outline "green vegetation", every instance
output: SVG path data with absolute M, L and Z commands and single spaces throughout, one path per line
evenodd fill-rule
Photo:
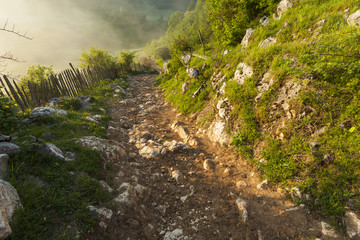
M 105 130 L 111 116 L 104 113 L 102 109 L 107 109 L 107 103 L 115 91 L 108 86 L 115 81 L 107 80 L 97 85 L 90 91 L 83 93 L 93 97 L 95 101 L 91 104 L 91 110 L 80 110 L 78 99 L 65 98 L 60 101 L 59 107 L 68 111 L 68 117 L 55 116 L 38 118 L 32 123 L 18 126 L 17 131 L 12 132 L 15 143 L 21 146 L 21 152 L 10 159 L 9 163 L 11 170 L 8 175 L 7 180 L 17 189 L 23 207 L 17 210 L 11 223 L 12 233 L 8 239 L 72 239 L 79 235 L 92 231 L 97 217 L 88 210 L 89 205 L 106 205 L 112 199 L 109 193 L 103 191 L 100 187 L 99 180 L 108 180 L 103 170 L 104 161 L 98 152 L 84 147 L 77 143 L 75 139 L 85 136 L 95 136 L 103 138 L 107 137 Z M 39 151 L 44 142 L 52 142 L 64 152 L 75 152 L 75 161 L 65 161 L 52 155 Z M 102 114 L 102 120 L 97 124 L 86 121 L 86 117 L 94 114 Z M 116 81 L 116 82 L 126 89 L 127 83 Z M 22 117 L 26 117 L 27 113 Z
M 184 13 L 177 12 L 172 15 L 166 35 L 148 45 L 148 52 L 162 59 L 167 59 L 156 53 L 160 49 L 169 49 L 172 54 L 172 60 L 167 64 L 169 73 L 159 77 L 158 84 L 165 89 L 165 97 L 184 114 L 202 111 L 206 105 L 215 106 L 220 98 L 227 97 L 232 107 L 227 125 L 229 133 L 233 135 L 232 145 L 243 157 L 255 164 L 267 179 L 281 187 L 299 187 L 302 192 L 311 197 L 305 200 L 310 207 L 338 221 L 346 209 L 360 210 L 360 165 L 357 157 L 360 150 L 360 134 L 359 130 L 360 118 L 360 94 L 359 90 L 360 68 L 360 28 L 347 26 L 345 13 L 351 14 L 360 9 L 357 0 L 298 1 L 277 20 L 271 17 L 278 1 L 274 0 L 263 1 L 219 0 L 198 1 L 195 9 Z M 232 80 L 237 66 L 241 61 L 252 67 L 254 74 L 241 85 Z M 268 90 L 262 93 L 261 98 L 254 100 L 259 93 L 257 88 L 265 73 L 269 73 L 273 81 Z M 186 53 L 195 53 L 208 55 L 207 60 L 193 57 L 187 67 L 181 62 L 181 55 Z M 189 21 L 184 19 L 191 19 L 199 27 L 212 26 L 206 30 L 202 29 L 205 50 L 200 42 L 198 32 L 186 25 Z M 299 89 L 286 104 L 286 109 L 278 99 L 282 93 L 288 94 L 294 87 L 298 85 Z M 247 47 L 240 46 L 241 40 L 247 28 L 255 29 Z M 214 72 L 225 77 L 215 89 L 211 83 Z M 275 37 L 277 42 L 265 48 L 259 46 L 260 42 L 269 37 Z M 190 78 L 186 72 L 186 67 L 197 68 L 200 74 L 196 79 Z M 258 21 L 265 15 L 269 17 L 270 24 L 263 26 Z M 226 82 L 226 92 L 222 97 L 218 92 L 223 82 Z M 203 84 L 200 94 L 192 98 L 192 94 Z M 183 94 L 182 87 L 187 82 L 187 91 Z M 204 124 L 210 117 L 206 117 L 198 122 Z M 195 13 L 203 18 L 196 18 L 191 14 Z M 229 50 L 226 56 L 222 54 L 225 49 Z
M 13 101 L 6 97 L 0 97 L 0 132 L 4 134 L 8 134 L 9 133 L 14 129 L 18 120 L 18 110 L 17 106 Z

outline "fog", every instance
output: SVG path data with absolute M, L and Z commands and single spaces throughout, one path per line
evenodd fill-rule
M 10 51 L 20 62 L 7 61 L 7 65 L 3 73 L 15 75 L 24 74 L 28 66 L 38 64 L 47 66 L 53 65 L 55 72 L 68 67 L 69 62 L 76 64 L 82 51 L 92 46 L 97 46 L 108 50 L 113 53 L 120 50 L 140 48 L 147 42 L 160 36 L 165 32 L 167 20 L 173 11 L 185 11 L 190 0 L 59 0 L 0 0 L 0 27 L 8 22 L 7 28 L 12 29 L 15 25 L 15 30 L 32 38 L 32 40 L 28 40 L 4 31 L 0 31 L 0 55 Z

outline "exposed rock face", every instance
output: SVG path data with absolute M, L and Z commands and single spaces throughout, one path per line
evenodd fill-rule
M 248 77 L 251 77 L 253 74 L 253 69 L 245 63 L 241 63 L 237 66 L 237 70 L 235 71 L 234 80 L 238 83 L 242 85 L 245 83 L 245 79 Z
M 13 188 L 11 184 L 5 181 L 1 180 L 0 181 L 0 239 L 4 239 L 12 233 L 9 223 L 15 210 L 18 206 L 19 198 L 17 191 Z
M 345 214 L 345 218 L 346 230 L 347 234 L 350 239 L 360 239 L 360 220 L 354 212 L 346 212 Z
M 260 24 L 264 26 L 268 25 L 269 24 L 270 24 L 269 18 L 266 16 L 262 17 L 260 20 Z
M 277 5 L 276 10 L 276 11 L 278 18 L 281 18 L 282 14 L 290 9 L 293 5 L 293 3 L 297 0 L 283 0 Z
M 339 236 L 336 232 L 329 224 L 325 222 L 321 222 L 322 232 L 322 234 L 328 237 L 334 238 L 338 238 Z
M 79 139 L 78 138 L 77 143 L 79 143 L 84 146 L 94 150 L 98 150 L 100 152 L 104 159 L 108 160 L 111 156 L 115 158 L 118 157 L 122 157 L 126 155 L 126 153 L 123 147 L 119 146 L 119 144 L 110 140 L 109 140 L 98 138 L 94 136 L 86 136 Z
M 190 54 L 186 54 L 186 55 L 181 56 L 181 58 L 184 64 L 186 65 L 190 63 L 191 59 L 191 55 Z
M 29 118 L 31 119 L 35 119 L 39 117 L 43 117 L 47 116 L 56 115 L 66 116 L 68 115 L 67 111 L 63 110 L 56 109 L 47 107 L 36 107 L 38 108 L 33 109 L 30 114 Z
M 274 36 L 270 36 L 272 37 L 269 37 L 265 39 L 259 43 L 259 47 L 266 48 L 274 44 L 275 42 L 276 44 L 276 38 Z
M 20 147 L 13 143 L 9 142 L 0 142 L 0 154 L 6 154 L 10 156 L 11 156 L 19 152 L 20 151 Z
M 0 154 L 0 179 L 4 179 L 6 177 L 6 173 L 8 165 L 8 161 L 9 157 L 7 154 Z
M 354 26 L 359 27 L 360 25 L 360 10 L 357 11 L 349 16 L 347 19 L 347 21 L 350 26 Z
M 197 69 L 193 68 L 188 68 L 186 71 L 189 77 L 192 78 L 197 78 L 199 75 L 199 73 Z
M 223 98 L 219 100 L 216 107 L 217 107 L 219 116 L 223 119 L 224 119 L 228 120 L 230 117 L 230 113 L 232 109 L 232 107 L 230 103 L 227 98 Z
M 163 67 L 164 74 L 169 74 L 170 73 L 168 68 L 168 64 L 171 62 L 168 60 L 166 60 L 165 62 L 164 60 Z
M 291 82 L 287 82 L 279 91 L 279 94 L 276 99 L 274 104 L 272 105 L 272 109 L 276 110 L 280 110 L 284 111 L 286 115 L 289 119 L 294 118 L 296 117 L 296 113 L 294 110 L 290 109 L 290 103 L 289 105 L 290 100 L 297 96 L 301 90 L 302 86 L 301 83 L 293 81 L 289 81 Z
M 227 135 L 226 130 L 226 123 L 221 120 L 217 120 L 219 121 L 213 122 L 213 123 L 209 128 L 207 132 L 207 135 L 209 139 L 213 142 L 216 142 L 226 146 L 226 145 L 230 144 L 231 140 L 231 138 Z
M 257 101 L 261 99 L 262 94 L 269 90 L 271 85 L 273 85 L 274 81 L 272 78 L 270 73 L 266 73 L 263 77 L 261 81 L 259 83 L 257 87 L 256 87 L 259 93 L 256 97 L 255 100 Z
M 249 43 L 249 40 L 253 33 L 254 33 L 254 29 L 250 28 L 246 30 L 246 33 L 241 42 L 241 43 L 243 47 L 247 47 Z
M 182 93 L 185 94 L 188 90 L 188 83 L 186 82 L 185 81 L 182 85 Z
M 223 72 L 218 72 L 217 74 L 215 71 L 210 79 L 212 85 L 215 90 L 219 85 L 220 83 L 224 81 L 226 76 L 221 73 Z

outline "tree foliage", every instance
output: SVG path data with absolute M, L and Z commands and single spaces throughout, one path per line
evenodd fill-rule
M 106 50 L 96 47 L 92 46 L 88 51 L 83 51 L 81 54 L 81 58 L 79 59 L 80 63 L 77 65 L 81 68 L 88 68 L 86 67 L 95 68 L 107 68 L 111 69 L 115 67 L 116 63 L 116 59 Z
M 211 23 L 212 28 L 217 39 L 221 41 L 223 45 L 234 45 L 240 42 L 245 32 L 252 20 L 258 17 L 262 17 L 264 15 L 269 15 L 274 9 L 279 0 L 208 0 L 207 4 L 209 11 L 208 19 Z
M 26 86 L 28 81 L 35 83 L 40 83 L 48 79 L 51 75 L 55 74 L 52 68 L 52 64 L 48 67 L 39 65 L 33 65 L 29 67 L 28 67 L 26 75 L 23 76 L 21 80 L 22 80 L 22 84 L 23 82 Z

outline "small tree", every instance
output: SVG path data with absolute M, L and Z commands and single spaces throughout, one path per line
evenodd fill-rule
M 112 55 L 106 50 L 96 47 L 92 46 L 88 51 L 83 51 L 81 54 L 80 63 L 77 65 L 81 68 L 88 68 L 86 67 L 95 68 L 105 68 L 112 69 L 116 68 L 116 61 Z
M 135 54 L 134 52 L 127 51 L 123 51 L 118 53 L 118 59 L 120 63 L 124 64 L 126 69 L 130 69 L 132 63 L 134 62 Z

